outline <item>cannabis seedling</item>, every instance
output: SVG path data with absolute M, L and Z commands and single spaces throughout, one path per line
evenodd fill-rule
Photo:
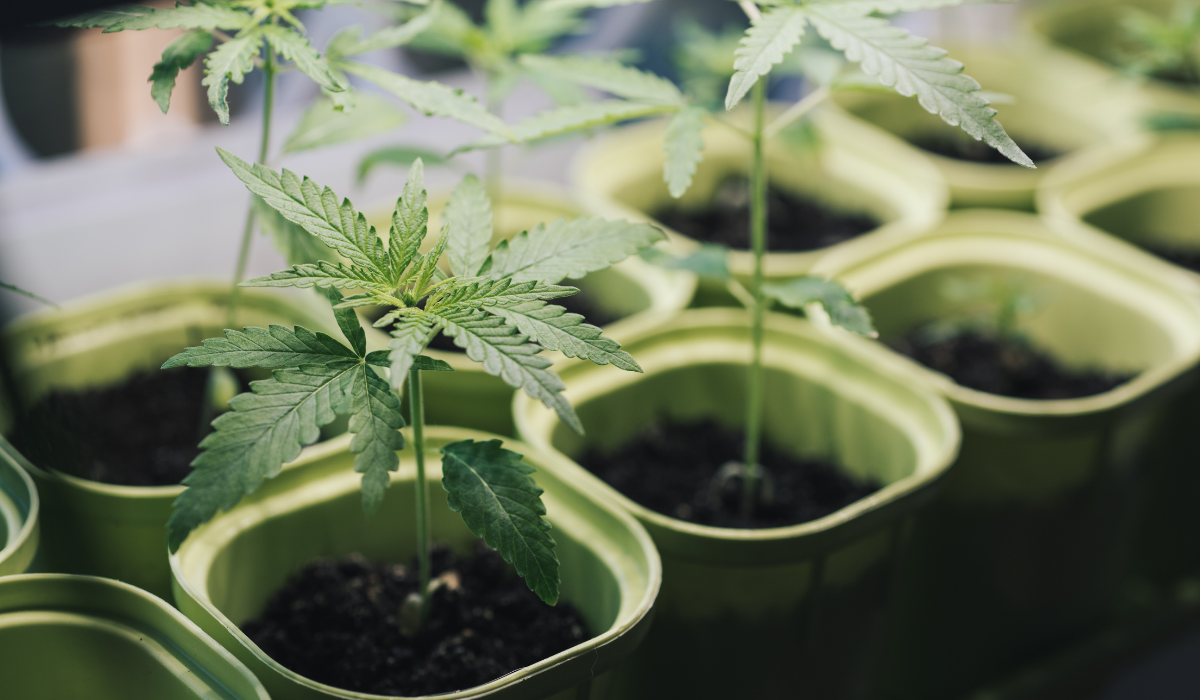
M 1169 16 L 1164 18 L 1138 8 L 1126 8 L 1126 13 L 1122 20 L 1122 27 L 1131 49 L 1116 56 L 1117 63 L 1127 72 L 1140 78 L 1155 78 L 1188 85 L 1200 84 L 1200 5 L 1195 2 L 1176 2 Z
M 278 326 L 231 331 L 171 358 L 163 367 L 190 366 L 260 367 L 273 369 L 273 378 L 252 383 L 252 391 L 233 398 L 231 411 L 217 418 L 168 521 L 169 545 L 175 551 L 191 531 L 254 490 L 318 437 L 318 429 L 339 414 L 349 414 L 356 470 L 362 473 L 362 504 L 368 515 L 378 509 L 404 443 L 398 390 L 408 381 L 417 479 L 418 558 L 424 611 L 429 593 L 429 497 L 426 489 L 422 371 L 448 371 L 450 366 L 420 354 L 439 332 L 448 336 L 487 371 L 553 408 L 567 425 L 582 433 L 580 420 L 561 393 L 564 386 L 540 352 L 546 349 L 631 371 L 642 371 L 632 357 L 580 316 L 546 302 L 578 291 L 557 282 L 600 270 L 665 238 L 659 230 L 648 225 L 588 218 L 542 224 L 492 248 L 491 206 L 484 188 L 477 178 L 468 175 L 451 196 L 441 234 L 429 252 L 420 253 L 428 225 L 422 161 L 415 162 L 396 207 L 386 245 L 349 201 L 287 170 L 279 173 L 220 151 L 221 156 L 248 188 L 288 220 L 304 229 L 349 261 L 306 264 L 245 282 L 245 286 L 322 288 L 328 292 L 349 347 L 324 334 Z M 443 447 L 443 482 L 451 509 L 461 512 L 468 527 L 511 563 L 535 593 L 551 605 L 558 599 L 558 565 L 538 489 L 518 454 L 501 448 L 500 440 L 481 442 L 466 440 Z M 390 350 L 368 353 L 353 306 L 382 305 L 392 309 L 375 325 L 391 329 Z M 390 385 L 377 374 L 376 367 L 390 370 Z M 364 290 L 345 299 L 337 289 Z M 444 258 L 451 274 L 438 268 Z

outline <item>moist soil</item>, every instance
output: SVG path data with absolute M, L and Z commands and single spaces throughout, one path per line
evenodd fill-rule
M 997 395 L 1027 399 L 1049 400 L 1081 398 L 1107 392 L 1129 381 L 1134 375 L 1091 370 L 1066 369 L 1050 356 L 1017 339 L 1002 338 L 979 332 L 967 332 L 947 338 L 930 341 L 918 330 L 888 342 L 893 349 L 934 370 L 950 376 L 958 385 Z
M 767 249 L 773 252 L 800 252 L 822 249 L 851 239 L 878 228 L 882 222 L 866 212 L 838 211 L 819 201 L 768 186 L 768 215 Z M 727 178 L 720 184 L 705 208 L 685 210 L 673 205 L 652 213 L 653 217 L 679 233 L 699 241 L 725 245 L 737 250 L 749 250 L 751 246 L 750 232 L 749 183 L 744 177 Z
M 768 502 L 760 501 L 749 519 L 741 515 L 741 477 L 736 475 L 723 479 L 717 475 L 726 463 L 742 461 L 744 438 L 740 431 L 731 430 L 713 421 L 679 423 L 659 420 L 646 432 L 612 452 L 592 448 L 578 459 L 579 463 L 632 500 L 659 513 L 690 522 L 721 527 L 752 528 L 782 527 L 810 521 L 834 512 L 882 488 L 878 481 L 856 479 L 826 461 L 796 458 L 766 443 L 762 445 L 761 462 L 773 485 L 774 497 Z
M 385 696 L 418 696 L 450 692 L 483 684 L 584 642 L 592 636 L 575 607 L 562 601 L 552 608 L 541 601 L 500 557 L 480 542 L 473 557 L 462 558 L 441 547 L 432 551 L 432 574 L 449 583 L 438 588 L 431 599 L 429 617 L 423 629 L 411 638 L 402 634 L 398 615 L 405 598 L 418 589 L 418 576 L 416 560 L 410 565 L 374 563 L 357 554 L 339 560 L 317 559 L 295 575 L 270 600 L 262 617 L 245 623 L 241 629 L 274 660 L 305 677 L 346 690 Z
M 1019 167 L 998 151 L 985 143 L 969 138 L 952 135 L 927 134 L 914 137 L 909 140 L 919 148 L 943 157 L 977 163 L 1008 165 Z M 1020 144 L 1022 149 L 1030 159 L 1039 165 L 1064 155 L 1061 151 L 1034 144 Z
M 1156 256 L 1174 264 L 1196 272 L 1200 272 L 1200 251 L 1167 248 L 1150 246 L 1141 246 Z
M 131 486 L 151 486 L 178 485 L 191 470 L 190 464 L 200 452 L 197 445 L 211 430 L 201 416 L 209 369 L 185 368 L 140 372 L 118 385 L 85 391 L 51 393 L 18 418 L 11 441 L 33 463 L 97 482 Z M 235 372 L 242 392 L 248 385 L 247 378 Z

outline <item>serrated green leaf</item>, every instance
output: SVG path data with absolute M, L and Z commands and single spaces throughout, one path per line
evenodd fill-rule
M 257 195 L 252 195 L 252 206 L 254 210 L 255 221 L 261 231 L 271 237 L 275 250 L 282 254 L 289 265 L 314 264 L 323 260 L 330 260 L 336 255 L 331 249 L 300 226 L 289 221 Z
M 725 104 L 726 110 L 734 108 L 760 78 L 766 76 L 774 65 L 779 63 L 799 42 L 804 33 L 806 20 L 804 10 L 796 6 L 781 6 L 772 8 L 753 20 L 735 53 L 734 74 L 730 82 Z
M 544 518 L 546 510 L 540 498 L 542 491 L 530 476 L 536 470 L 522 462 L 522 455 L 502 448 L 500 439 L 482 442 L 467 440 L 443 446 L 443 483 L 450 509 L 462 513 L 464 521 L 473 533 L 481 537 L 525 578 L 528 587 L 549 605 L 554 605 L 559 597 L 559 562 L 554 550 L 555 542 L 549 533 L 550 525 Z
M 703 157 L 704 142 L 702 136 L 706 111 L 697 107 L 690 107 L 677 113 L 669 121 L 664 136 L 664 179 L 672 197 L 679 198 L 689 189 L 698 166 Z
M 675 85 L 666 79 L 607 58 L 564 55 L 540 55 L 528 54 L 520 57 L 520 63 L 527 68 L 601 90 L 631 101 L 654 104 L 666 104 L 683 107 L 686 103 L 683 95 Z
M 343 279 L 359 279 L 365 282 L 372 281 L 385 286 L 395 287 L 395 281 L 387 274 L 388 260 L 383 244 L 364 216 L 356 211 L 347 198 L 340 202 L 331 188 L 321 186 L 306 177 L 302 179 L 294 173 L 285 169 L 278 173 L 263 165 L 246 163 L 218 146 L 219 155 L 250 191 L 262 197 L 266 203 L 290 221 L 302 227 L 352 262 L 351 269 L 340 265 L 327 268 L 328 263 L 322 263 L 319 272 L 326 273 L 334 272 Z
M 492 253 L 492 265 L 487 274 L 493 279 L 509 277 L 515 282 L 535 281 L 553 285 L 567 277 L 580 278 L 591 272 L 606 268 L 647 247 L 665 239 L 665 234 L 651 225 L 594 218 L 581 218 L 568 221 L 560 219 L 548 224 L 540 223 L 531 230 L 520 234 L 509 241 L 502 241 Z
M 262 481 L 277 474 L 283 464 L 297 458 L 303 446 L 319 440 L 319 428 L 335 419 L 334 407 L 344 404 L 354 374 L 362 364 L 352 361 L 339 366 L 303 365 L 297 370 L 276 369 L 272 379 L 251 382 L 252 393 L 242 393 L 230 402 L 231 410 L 213 421 L 214 431 L 199 444 L 203 452 L 192 462 L 193 472 L 182 482 L 188 487 L 176 500 L 167 526 L 169 548 L 174 553 L 193 529 L 212 518 L 218 511 L 231 509 L 243 496 L 256 490 Z
M 551 364 L 550 360 L 537 354 L 542 350 L 539 346 L 529 343 L 526 336 L 519 333 L 516 327 L 504 324 L 504 320 L 475 309 L 425 313 L 459 346 L 464 349 L 469 359 L 482 365 L 485 371 L 502 379 L 512 387 L 523 390 L 530 396 L 556 411 L 565 424 L 579 434 L 583 433 L 582 425 L 573 409 L 561 393 L 565 388 L 560 378 L 548 369 Z
M 563 307 L 548 304 L 543 301 L 529 301 L 520 304 L 488 306 L 483 307 L 487 312 L 502 317 L 516 327 L 534 342 L 549 350 L 558 351 L 569 357 L 583 358 L 600 365 L 610 364 L 627 371 L 642 372 L 641 368 L 630 354 L 620 349 L 620 343 L 603 336 L 600 328 L 586 323 L 582 315 L 567 312 Z
M 426 308 L 447 308 L 463 305 L 473 308 L 500 305 L 508 306 L 534 300 L 555 299 L 573 295 L 579 291 L 576 287 L 547 285 L 532 281 L 519 283 L 513 283 L 511 279 L 466 278 L 452 280 L 435 291 L 426 301 Z
M 356 356 L 360 358 L 364 357 L 366 353 L 366 337 L 358 316 L 352 307 L 338 307 L 344 296 L 336 289 L 331 287 L 322 290 L 331 305 L 335 319 L 344 337 L 348 341 Z
M 253 59 L 259 53 L 263 40 L 260 29 L 256 28 L 241 34 L 222 44 L 209 54 L 206 60 L 205 76 L 201 84 L 208 87 L 207 95 L 210 105 L 223 125 L 229 125 L 229 110 L 227 101 L 228 85 L 230 81 L 238 84 L 242 83 L 244 76 L 253 69 Z
M 522 143 L 526 143 L 553 136 L 616 123 L 622 121 L 676 111 L 677 107 L 673 105 L 635 103 L 622 100 L 607 100 L 554 108 L 531 117 L 513 126 L 512 131 L 516 140 Z M 490 134 L 459 147 L 452 154 L 462 152 L 505 145 L 510 141 Z
M 800 310 L 812 303 L 821 303 L 833 324 L 863 336 L 873 337 L 877 335 L 869 313 L 839 282 L 812 276 L 805 276 L 783 283 L 768 283 L 763 285 L 763 293 L 786 306 Z
M 369 173 L 378 166 L 383 164 L 410 167 L 416 160 L 420 160 L 431 165 L 445 164 L 446 160 L 443 155 L 423 148 L 404 146 L 388 146 L 368 153 L 360 162 L 358 167 L 357 178 L 360 184 L 365 181 Z
M 143 30 L 152 28 L 167 29 L 239 30 L 247 26 L 251 20 L 251 14 L 225 5 L 202 3 L 187 5 L 177 3 L 174 8 L 152 8 L 140 5 L 125 5 L 109 9 L 85 13 L 72 18 L 55 22 L 56 26 L 87 28 L 104 27 L 106 33 L 130 30 Z
M 885 19 L 860 15 L 835 5 L 824 4 L 819 6 L 806 6 L 805 11 L 820 34 L 852 61 L 860 62 L 863 72 L 878 77 L 881 83 L 908 97 L 915 96 L 927 111 L 939 115 L 949 124 L 960 127 L 974 138 L 981 139 L 1018 164 L 1033 168 L 1034 164 L 1012 140 L 994 118 L 996 111 L 980 93 L 980 84 L 962 72 L 962 64 L 946 57 L 946 51 L 928 45 L 927 40 L 911 35 L 904 29 L 889 25 Z
M 170 98 L 179 72 L 187 68 L 201 55 L 212 47 L 213 37 L 209 32 L 197 31 L 186 33 L 176 39 L 164 49 L 161 59 L 153 68 L 149 81 L 153 84 L 150 93 L 164 114 L 168 112 Z
M 419 158 L 413 162 L 404 188 L 393 213 L 389 244 L 389 260 L 394 278 L 398 279 L 413 260 L 417 259 L 419 250 L 427 234 L 428 222 L 427 196 L 424 184 L 424 163 Z
M 230 329 L 224 330 L 224 338 L 204 339 L 201 346 L 188 348 L 168 360 L 162 365 L 163 369 L 184 366 L 193 367 L 290 368 L 305 364 L 318 364 L 356 359 L 356 353 L 325 333 L 315 333 L 299 326 L 292 330 L 274 323 L 267 328 L 247 327 L 240 331 Z
M 337 65 L 347 72 L 363 78 L 396 95 L 416 109 L 426 114 L 452 118 L 510 140 L 515 138 L 508 126 L 500 119 L 491 113 L 473 97 L 434 81 L 418 81 L 375 66 L 349 61 L 341 61 Z
M 406 115 L 388 100 L 369 94 L 358 94 L 353 110 L 340 110 L 329 100 L 318 100 L 306 110 L 295 128 L 289 136 L 283 148 L 284 154 L 313 149 L 392 130 L 406 122 Z
M 450 364 L 444 361 L 422 355 L 414 357 L 410 369 L 414 369 L 424 371 L 436 371 L 451 372 L 455 370 Z
M 445 251 L 449 239 L 445 225 L 442 230 L 432 249 L 421 257 L 420 263 L 413 277 L 415 281 L 414 288 L 418 296 L 424 296 L 437 271 L 437 265 Z
M 401 316 L 391 332 L 392 339 L 389 343 L 389 359 L 391 363 L 390 374 L 391 386 L 398 389 L 402 387 L 415 360 L 425 348 L 436 333 L 432 320 L 422 313 Z
M 386 28 L 360 39 L 361 28 L 351 27 L 338 33 L 326 48 L 326 55 L 329 60 L 385 49 L 394 48 L 407 44 L 431 27 L 442 10 L 442 0 L 433 0 L 424 11 L 401 24 Z
M 442 215 L 442 220 L 449 230 L 448 259 L 451 271 L 457 276 L 474 277 L 489 253 L 493 230 L 493 216 L 490 198 L 482 183 L 473 175 L 468 174 L 452 193 Z
M 293 62 L 296 68 L 313 80 L 325 91 L 338 92 L 346 90 L 348 86 L 340 82 L 330 66 L 310 44 L 309 40 L 290 28 L 277 24 L 270 24 L 262 26 L 261 31 L 273 50 L 285 59 Z
M 362 474 L 362 508 L 368 517 L 374 514 L 381 504 L 390 481 L 389 472 L 398 470 L 399 460 L 396 451 L 404 448 L 405 442 L 400 430 L 405 424 L 401 413 L 399 397 L 365 363 L 356 369 L 350 394 L 350 409 L 349 432 L 353 434 L 349 451 L 356 454 L 354 470 Z
M 292 269 L 273 273 L 267 276 L 255 278 L 242 282 L 240 286 L 259 287 L 334 288 L 341 289 L 367 287 L 378 293 L 387 293 L 393 288 L 386 283 L 381 283 L 377 275 L 369 273 L 358 267 L 325 261 L 320 261 L 314 264 L 305 264 L 295 265 Z

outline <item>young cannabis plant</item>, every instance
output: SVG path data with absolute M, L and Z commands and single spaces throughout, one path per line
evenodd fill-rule
M 1130 74 L 1145 78 L 1156 78 L 1184 84 L 1200 84 L 1200 4 L 1193 2 L 1176 2 L 1169 17 L 1163 18 L 1139 8 L 1127 8 L 1121 25 L 1132 48 L 1117 57 L 1118 63 Z
M 428 225 L 422 161 L 416 161 L 394 212 L 387 245 L 352 204 L 306 178 L 247 163 L 222 150 L 219 154 L 248 188 L 285 217 L 339 253 L 348 262 L 304 264 L 243 283 L 247 286 L 324 288 L 349 347 L 323 334 L 278 326 L 231 331 L 171 358 L 163 367 L 190 366 L 264 367 L 274 370 L 273 378 L 252 383 L 252 391 L 232 399 L 232 410 L 216 419 L 168 523 L 169 545 L 174 551 L 193 529 L 255 489 L 318 437 L 318 430 L 339 414 L 349 415 L 356 471 L 362 472 L 362 504 L 368 515 L 378 509 L 404 443 L 398 390 L 408 381 L 417 476 L 418 553 L 423 595 L 427 597 L 429 577 L 429 510 L 425 479 L 421 371 L 452 371 L 448 365 L 420 354 L 438 332 L 446 334 L 485 370 L 556 410 L 565 423 L 582 433 L 580 420 L 561 393 L 564 386 L 540 352 L 547 349 L 632 371 L 642 371 L 632 357 L 580 316 L 546 302 L 578 291 L 557 282 L 604 268 L 665 238 L 653 226 L 590 218 L 542 224 L 492 248 L 491 205 L 480 181 L 468 175 L 451 196 L 441 234 L 428 252 L 421 252 Z M 467 440 L 443 447 L 443 482 L 451 508 L 462 513 L 467 526 L 511 563 L 535 593 L 552 605 L 558 598 L 558 566 L 538 490 L 518 454 L 502 449 L 498 440 L 482 442 Z M 382 304 L 393 309 L 375 324 L 391 330 L 390 350 L 369 353 L 353 306 Z M 339 289 L 362 290 L 343 299 Z M 390 386 L 377 371 L 389 369 Z

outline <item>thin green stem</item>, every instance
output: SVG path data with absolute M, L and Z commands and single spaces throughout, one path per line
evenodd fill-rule
M 417 548 L 419 567 L 419 591 L 421 598 L 421 611 L 420 618 L 423 623 L 427 616 L 429 607 L 430 557 L 430 522 L 428 494 L 425 466 L 424 416 L 423 397 L 420 370 L 411 369 L 409 373 L 410 403 L 410 421 L 413 433 L 413 447 L 415 454 L 417 471 L 416 487 Z
M 255 211 L 252 203 L 246 215 L 227 313 L 227 328 L 235 328 L 236 313 L 240 295 L 240 283 L 244 279 L 250 250 L 255 222 Z M 265 82 L 261 135 L 258 162 L 266 164 L 270 140 L 271 122 L 273 103 L 275 75 L 276 69 L 273 50 L 267 48 L 266 59 L 263 69 Z
M 742 499 L 742 516 L 749 517 L 754 509 L 760 477 L 759 458 L 762 426 L 763 394 L 762 348 L 764 315 L 763 282 L 763 264 L 766 248 L 767 200 L 767 175 L 764 154 L 765 80 L 760 79 L 753 87 L 754 123 L 752 144 L 753 150 L 751 169 L 751 196 L 750 203 L 752 248 L 754 256 L 754 273 L 750 292 L 753 299 L 751 338 L 752 355 L 747 380 L 744 468 Z

